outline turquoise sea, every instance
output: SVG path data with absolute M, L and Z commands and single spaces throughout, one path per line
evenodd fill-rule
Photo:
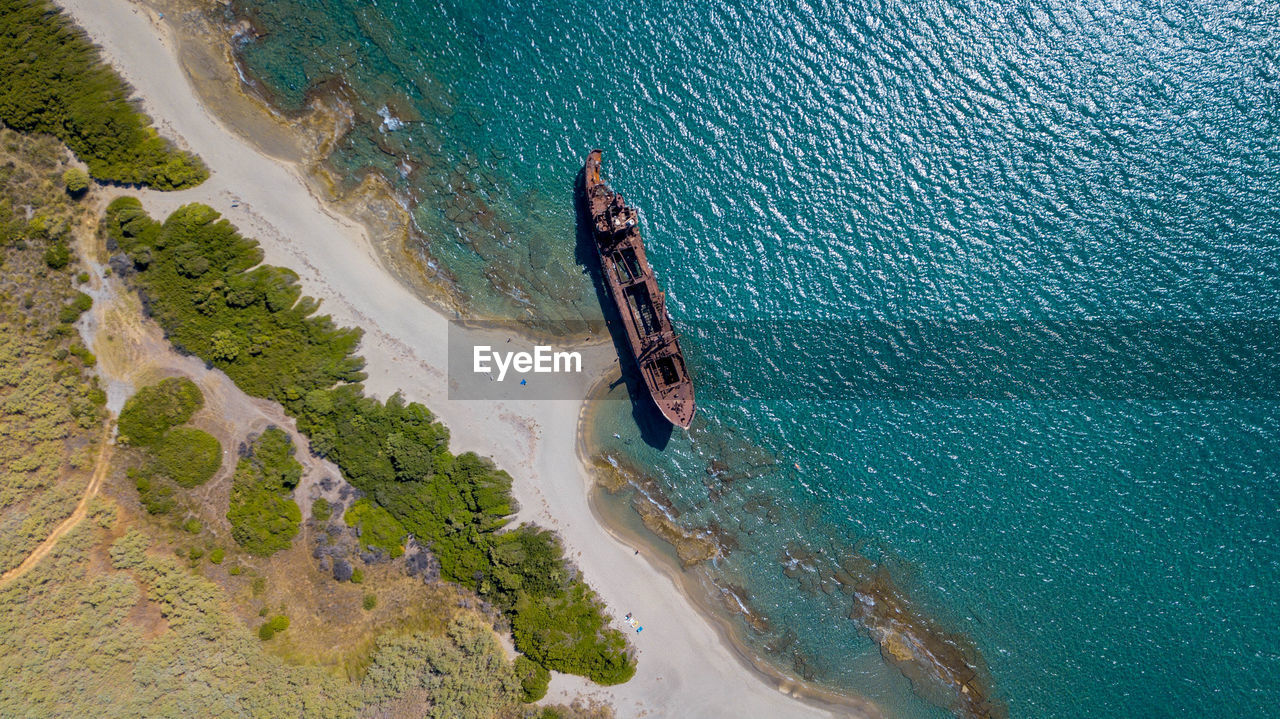
M 354 184 L 364 172 L 381 172 L 410 200 L 425 257 L 466 296 L 473 315 L 580 319 L 601 313 L 591 279 L 575 253 L 574 179 L 587 150 L 602 146 L 614 185 L 643 210 L 646 241 L 703 396 L 693 430 L 665 435 L 631 402 L 606 402 L 594 431 L 601 453 L 652 478 L 647 486 L 682 526 L 717 537 L 727 550 L 711 571 L 757 618 L 737 621 L 744 641 L 787 671 L 874 699 L 896 718 L 979 712 L 947 679 L 970 670 L 996 712 L 1018 717 L 1234 717 L 1275 715 L 1280 704 L 1280 409 L 1274 365 L 1249 366 L 1257 342 L 1274 351 L 1280 307 L 1280 4 L 1245 0 L 813 2 L 443 2 L 234 0 L 234 12 L 257 30 L 236 40 L 245 73 L 284 111 L 301 112 L 309 94 L 330 93 L 350 104 L 359 118 L 328 163 Z M 958 390 L 946 383 L 974 353 L 1017 370 L 980 373 Z M 846 348 L 856 348 L 863 383 L 840 365 Z M 1161 382 L 1180 367 L 1194 368 L 1186 382 Z M 1090 346 L 1087 371 L 1073 363 L 1082 345 Z M 1160 386 L 1130 384 L 1144 369 Z M 1146 353 L 1174 345 L 1157 364 Z

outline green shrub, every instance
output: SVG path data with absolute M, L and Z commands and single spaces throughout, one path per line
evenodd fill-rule
M 204 556 L 204 549 L 197 547 L 192 547 L 188 553 L 188 558 L 193 562 L 197 561 Z
M 238 576 L 243 573 L 243 567 L 237 564 L 238 565 L 231 566 L 228 570 L 228 574 L 234 576 Z
M 78 168 L 73 167 L 67 169 L 63 174 L 63 180 L 67 193 L 75 197 L 81 196 L 88 190 L 90 183 L 90 177 L 86 172 Z
M 210 562 L 214 564 L 221 564 L 224 560 L 225 556 L 225 552 L 221 547 L 217 547 L 210 552 L 209 557 Z
M 83 271 L 77 274 L 76 279 L 77 283 L 82 284 L 88 283 L 91 277 L 89 273 Z
M 60 321 L 67 324 L 73 323 L 86 311 L 92 307 L 93 302 L 92 297 L 83 292 L 77 292 L 70 303 L 64 306 L 60 309 L 59 318 Z
M 514 663 L 514 669 L 516 676 L 520 681 L 523 694 L 523 702 L 535 702 L 541 699 L 546 695 L 551 677 L 549 671 L 544 667 L 522 655 L 517 657 Z
M 71 253 L 69 248 L 63 241 L 58 241 L 48 247 L 44 252 L 43 259 L 48 267 L 55 270 L 60 270 L 64 268 L 69 264 L 71 257 Z
M 606 621 L 591 590 L 578 580 L 566 595 L 537 597 L 527 594 L 520 596 L 512 617 L 512 633 L 516 648 L 533 661 L 545 667 L 586 676 L 600 684 L 609 685 L 627 682 L 635 674 L 635 666 L 627 651 L 625 639 L 619 632 L 608 628 Z
M 236 542 L 250 554 L 265 556 L 290 547 L 292 537 L 297 534 L 301 520 L 300 508 L 288 495 L 301 477 L 302 467 L 293 456 L 294 448 L 288 434 L 275 427 L 268 429 L 254 442 L 250 454 L 238 463 L 234 477 L 227 517 L 232 526 L 232 535 Z
M 277 615 L 260 626 L 258 632 L 259 638 L 264 641 L 270 640 L 278 633 L 285 631 L 289 625 L 289 620 L 287 616 L 283 615 Z
M 218 440 L 210 434 L 194 428 L 178 427 L 166 432 L 152 450 L 158 469 L 181 487 L 190 488 L 203 484 L 216 474 L 221 465 L 222 449 Z
M 352 574 L 350 579 L 351 583 L 355 584 L 359 584 L 363 583 L 364 578 L 364 574 L 361 568 L 357 567 L 353 569 Z
M 133 480 L 139 494 L 140 502 L 149 514 L 159 515 L 167 514 L 175 508 L 174 491 L 172 487 L 166 483 L 145 473 L 144 474 L 130 468 L 129 475 Z
M 106 181 L 148 185 L 162 190 L 187 188 L 199 184 L 209 175 L 200 161 L 188 153 L 177 151 L 157 134 L 144 116 L 128 101 L 129 90 L 112 69 L 101 61 L 89 40 L 62 13 L 44 0 L 0 0 L 0 122 L 24 133 L 50 133 L 66 143 L 79 159 L 87 164 L 92 175 Z
M 377 598 L 376 594 L 370 593 L 365 594 L 362 603 L 363 610 L 369 611 L 373 610 L 377 605 Z
M 170 428 L 185 423 L 203 404 L 203 397 L 197 385 L 188 378 L 167 378 L 157 384 L 141 388 L 127 401 L 120 414 L 118 422 L 119 434 L 130 443 L 140 446 L 156 445 Z
M 359 531 L 359 543 L 366 548 L 377 547 L 385 551 L 394 559 L 404 554 L 403 543 L 407 535 L 405 528 L 386 510 L 366 498 L 362 498 L 353 503 L 343 517 L 348 526 L 357 527 Z
M 72 344 L 69 349 L 70 353 L 75 356 L 87 367 L 93 367 L 96 363 L 96 356 L 83 345 L 77 342 Z
M 326 521 L 331 518 L 332 510 L 331 505 L 326 498 L 320 497 L 313 501 L 311 509 L 311 516 L 318 521 Z
M 202 530 L 202 525 L 200 521 L 194 517 L 186 520 L 182 525 L 182 529 L 187 532 L 193 534 L 199 534 Z

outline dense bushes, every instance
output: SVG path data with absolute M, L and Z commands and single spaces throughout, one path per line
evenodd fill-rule
M 62 241 L 58 241 L 48 247 L 44 253 L 44 260 L 46 264 L 50 269 L 59 270 L 64 269 L 69 263 L 71 259 L 71 253 L 69 247 Z
M 447 640 L 420 634 L 385 638 L 380 641 L 362 684 L 367 700 L 383 711 L 374 711 L 373 716 L 396 715 L 389 702 L 398 696 L 420 692 L 432 700 L 425 716 L 431 719 L 487 719 L 491 717 L 509 715 L 520 696 L 520 685 L 495 638 L 485 625 L 471 617 L 460 617 L 450 624 Z
M 627 681 L 634 675 L 635 667 L 627 658 L 625 640 L 620 633 L 608 627 L 605 619 L 596 607 L 596 601 L 590 589 L 580 581 L 574 581 L 569 591 L 540 596 L 526 593 L 518 595 L 512 617 L 513 637 L 517 648 L 532 660 L 546 667 L 563 671 L 567 667 L 602 684 L 615 684 Z
M 59 319 L 61 323 L 68 324 L 75 322 L 81 315 L 92 307 L 93 302 L 92 297 L 83 292 L 77 292 L 70 302 L 61 308 L 59 314 Z
M 609 627 L 602 604 L 568 566 L 559 544 L 550 533 L 527 527 L 502 532 L 514 510 L 509 476 L 472 452 L 454 456 L 448 449 L 449 433 L 424 406 L 393 396 L 384 403 L 362 395 L 362 361 L 353 354 L 360 332 L 335 327 L 328 317 L 312 317 L 318 303 L 301 297 L 293 272 L 261 265 L 261 251 L 209 208 L 193 204 L 179 209 L 161 225 L 148 217 L 133 198 L 121 198 L 110 204 L 105 225 L 111 239 L 128 254 L 138 272 L 135 279 L 155 317 L 178 346 L 225 370 L 246 393 L 279 400 L 311 441 L 312 450 L 337 464 L 349 482 L 373 500 L 348 518 L 362 528 L 366 545 L 395 547 L 407 532 L 429 547 L 440 563 L 442 576 L 472 589 L 501 608 L 511 620 L 518 650 L 545 668 L 583 675 L 603 684 L 626 681 L 635 671 L 623 634 Z M 291 537 L 296 528 L 297 507 L 277 487 L 238 501 L 258 523 L 279 521 Z M 248 540 L 262 550 L 283 546 L 258 533 Z M 253 489 L 259 481 L 237 468 L 237 486 Z
M 71 167 L 64 172 L 62 176 L 66 192 L 74 197 L 78 197 L 82 195 L 89 189 L 90 183 L 90 178 L 88 174 L 79 168 Z
M 169 431 L 152 450 L 160 471 L 182 487 L 189 488 L 200 485 L 212 478 L 221 466 L 222 449 L 218 439 L 196 428 L 180 427 Z
M 561 547 L 551 533 L 528 527 L 502 532 L 513 509 L 509 476 L 472 452 L 454 456 L 448 450 L 448 434 L 425 407 L 394 395 L 384 403 L 362 396 L 358 386 L 346 385 L 329 390 L 314 390 L 301 400 L 285 404 L 297 416 L 299 429 L 312 438 L 312 448 L 337 464 L 351 483 L 365 492 L 406 530 L 430 547 L 440 564 L 442 576 L 470 588 L 499 605 L 511 617 L 517 649 L 549 669 L 584 675 L 602 684 L 623 683 L 635 670 L 622 634 L 609 627 L 598 599 L 581 580 L 570 576 Z
M 289 548 L 301 521 L 301 511 L 289 495 L 300 479 L 302 467 L 293 456 L 294 447 L 286 432 L 274 427 L 265 431 L 253 444 L 249 455 L 238 462 L 234 477 L 227 517 L 232 526 L 232 536 L 245 551 L 258 556 L 268 556 L 280 550 Z
M 117 424 L 120 442 L 134 445 L 145 451 L 145 459 L 140 466 L 129 470 L 129 475 L 138 491 L 140 502 L 150 514 L 167 514 L 176 507 L 174 484 L 187 489 L 201 485 L 213 477 L 221 467 L 222 447 L 216 438 L 199 429 L 176 426 L 186 423 L 204 403 L 203 396 L 197 385 L 187 377 L 165 379 L 154 385 L 142 387 L 127 401 L 120 414 Z
M 513 667 L 517 678 L 521 684 L 523 702 L 536 702 L 545 696 L 549 687 L 550 675 L 549 671 L 541 665 L 523 656 L 518 656 L 515 661 Z
M 256 243 L 240 236 L 230 224 L 205 205 L 187 205 L 174 212 L 162 226 L 149 218 L 135 198 L 120 198 L 109 205 L 108 233 L 143 271 L 136 278 L 149 310 L 178 349 L 198 356 L 224 371 L 248 394 L 284 402 L 300 399 L 308 391 L 330 387 L 336 383 L 361 381 L 363 361 L 352 354 L 360 338 L 360 331 L 336 328 L 327 317 L 312 317 L 319 303 L 301 296 L 296 275 L 287 269 L 259 265 L 263 256 Z
M 145 117 L 128 101 L 127 87 L 111 68 L 101 62 L 89 40 L 49 3 L 42 0 L 0 0 L 0 121 L 21 132 L 45 132 L 60 138 L 88 167 L 93 176 L 106 181 L 147 185 L 163 190 L 187 188 L 201 183 L 209 175 L 201 162 L 191 154 L 175 150 L 155 132 Z
M 379 548 L 393 558 L 403 555 L 404 551 L 403 543 L 407 533 L 402 525 L 388 512 L 378 505 L 365 498 L 356 501 L 347 511 L 344 516 L 345 522 L 350 526 L 357 528 L 361 545 L 367 548 Z
M 120 414 L 117 424 L 121 440 L 139 446 L 155 446 L 170 428 L 187 422 L 195 412 L 203 406 L 203 396 L 198 387 L 189 378 L 166 378 L 157 384 L 141 388 L 128 400 Z
M 173 485 L 147 471 L 132 469 L 127 472 L 133 481 L 138 492 L 140 502 L 148 513 L 157 515 L 170 513 L 175 507 L 176 501 L 174 495 L 175 491 Z

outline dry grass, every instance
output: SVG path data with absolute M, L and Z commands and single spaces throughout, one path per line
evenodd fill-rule
M 14 568 L 45 539 L 58 523 L 70 516 L 89 482 L 98 448 L 101 413 L 90 400 L 91 382 L 81 360 L 66 352 L 80 339 L 72 329 L 58 320 L 61 309 L 77 293 L 75 276 L 83 267 L 75 258 L 62 270 L 53 270 L 45 263 L 45 252 L 52 244 L 72 242 L 88 210 L 65 193 L 59 179 L 72 162 L 68 152 L 52 138 L 28 137 L 0 128 L 0 218 L 9 229 L 8 245 L 0 249 L 3 270 L 0 274 L 0 573 Z

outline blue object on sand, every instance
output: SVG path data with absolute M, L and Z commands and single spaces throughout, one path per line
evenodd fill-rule
M 525 385 L 526 384 L 526 380 L 524 379 L 522 379 L 520 383 L 521 385 Z

